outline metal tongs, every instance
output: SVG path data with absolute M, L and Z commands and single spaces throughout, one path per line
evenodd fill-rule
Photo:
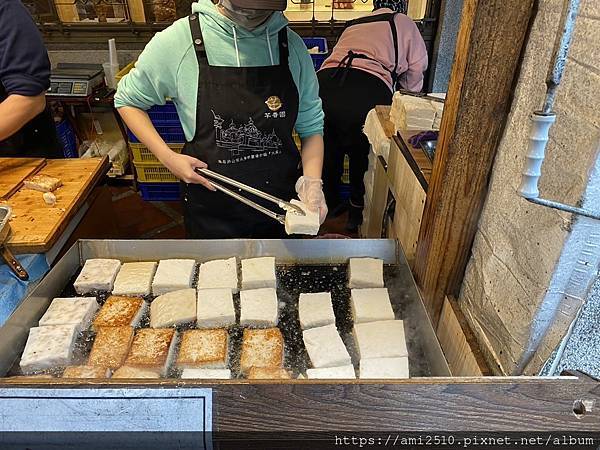
M 285 224 L 285 215 L 279 214 L 247 198 L 242 195 L 214 182 L 213 179 L 230 185 L 234 187 L 276 204 L 280 208 L 287 212 L 291 212 L 298 215 L 304 216 L 305 212 L 298 206 L 255 188 L 249 186 L 208 169 L 196 168 L 196 172 L 210 179 L 211 184 L 218 190 L 253 208 L 266 215 L 276 220 L 282 224 Z

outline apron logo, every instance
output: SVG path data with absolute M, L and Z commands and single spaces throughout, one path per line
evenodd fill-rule
M 280 110 L 283 105 L 281 99 L 277 96 L 270 96 L 265 102 L 265 103 L 270 110 L 274 112 Z

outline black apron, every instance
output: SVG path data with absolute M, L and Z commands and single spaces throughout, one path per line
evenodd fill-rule
M 387 71 L 390 73 L 392 81 L 392 90 L 396 91 L 399 77 L 397 73 L 398 65 L 398 37 L 395 22 L 395 17 L 397 13 L 384 13 L 376 15 L 363 17 L 346 22 L 344 30 L 355 25 L 380 22 L 388 22 L 391 29 L 393 44 L 395 49 L 394 54 L 395 61 L 393 70 L 391 71 L 379 61 L 364 54 L 355 52 L 351 50 L 348 53 L 340 62 L 337 69 L 331 75 L 332 78 L 339 78 L 340 85 L 344 84 L 349 70 L 352 68 L 353 59 L 365 59 L 377 62 Z
M 190 15 L 189 21 L 199 68 L 198 92 L 196 115 L 196 129 L 194 138 L 184 146 L 183 153 L 197 158 L 207 163 L 210 169 L 285 200 L 295 197 L 294 184 L 299 175 L 300 153 L 291 135 L 298 115 L 299 95 L 289 68 L 288 57 L 287 28 L 278 32 L 280 65 L 257 67 L 226 67 L 209 65 L 204 45 L 198 15 Z M 200 185 L 182 183 L 185 226 L 188 237 L 194 239 L 241 238 L 285 238 L 284 227 L 279 222 L 220 192 L 213 192 Z M 272 209 L 274 205 L 260 200 L 245 193 L 249 198 Z
M 60 158 L 64 157 L 63 151 L 56 135 L 55 125 L 48 108 L 46 110 L 26 124 L 17 132 L 4 141 L 0 141 L 0 157 L 29 157 Z M 0 103 L 8 97 L 4 87 L 0 82 Z

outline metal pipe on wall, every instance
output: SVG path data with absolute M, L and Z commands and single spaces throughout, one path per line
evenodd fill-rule
M 518 193 L 527 200 L 532 203 L 578 215 L 600 220 L 600 215 L 596 212 L 539 197 L 538 184 L 550 130 L 556 119 L 556 115 L 553 109 L 557 91 L 563 76 L 570 47 L 581 0 L 565 0 L 559 31 L 556 38 L 552 61 L 546 79 L 547 88 L 543 106 L 541 110 L 533 112 L 531 117 L 532 123 L 526 163 Z M 543 311 L 544 317 L 539 317 L 540 310 L 533 321 L 527 347 L 512 374 L 521 374 L 530 363 L 547 334 L 549 325 L 548 315 L 549 311 Z M 559 304 L 553 307 L 555 315 Z M 564 350 L 562 344 L 557 351 L 560 352 Z M 560 360 L 560 353 L 555 359 Z

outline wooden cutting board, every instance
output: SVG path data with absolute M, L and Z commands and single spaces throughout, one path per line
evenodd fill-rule
M 25 179 L 45 164 L 46 160 L 44 159 L 28 158 L 0 158 L 0 198 L 6 196 L 13 188 L 21 183 Z
M 55 177 L 62 180 L 63 185 L 54 192 L 58 202 L 53 206 L 48 206 L 44 201 L 41 192 L 22 188 L 9 198 L 7 202 L 13 209 L 13 217 L 10 222 L 12 232 L 7 243 L 14 253 L 44 253 L 51 249 L 56 241 L 85 201 L 93 188 L 106 173 L 109 167 L 108 158 L 103 158 L 47 160 L 46 166 L 41 169 L 38 173 Z

